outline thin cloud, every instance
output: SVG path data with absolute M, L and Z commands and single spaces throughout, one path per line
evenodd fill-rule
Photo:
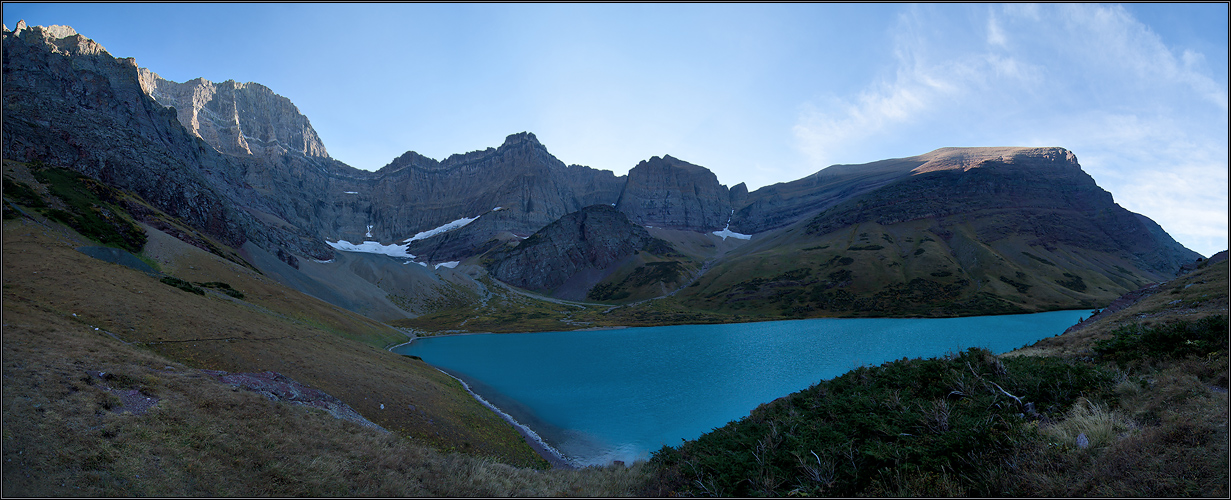
M 987 25 L 987 43 L 990 45 L 1003 47 L 1007 45 L 1007 39 L 994 13 L 989 15 Z
M 908 9 L 897 22 L 892 77 L 876 80 L 854 96 L 828 96 L 803 104 L 794 129 L 797 147 L 810 158 L 817 169 L 839 161 L 849 163 L 922 153 L 944 146 L 1063 146 L 1076 152 L 1087 171 L 1125 207 L 1151 217 L 1188 246 L 1218 241 L 1226 248 L 1227 88 L 1211 76 L 1203 54 L 1190 50 L 1173 52 L 1158 35 L 1118 6 L 1063 5 L 1013 6 L 987 10 L 983 16 L 952 15 L 957 7 Z M 1217 250 L 1207 246 L 1193 249 L 1207 254 Z

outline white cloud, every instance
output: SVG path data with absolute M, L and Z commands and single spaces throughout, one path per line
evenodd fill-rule
M 1086 170 L 1126 208 L 1151 217 L 1182 243 L 1206 255 L 1227 247 L 1227 88 L 1210 74 L 1203 54 L 1192 50 L 1172 51 L 1159 36 L 1118 6 L 1064 4 L 1036 6 L 1007 5 L 970 16 L 954 15 L 956 7 L 907 9 L 898 22 L 893 65 L 861 91 L 847 96 L 828 95 L 802 105 L 794 130 L 797 147 L 811 158 L 818 169 L 835 162 L 851 163 L 923 153 L 942 146 L 1062 146 L 1076 152 Z M 982 36 L 972 44 L 969 32 Z
M 988 17 L 987 28 L 987 41 L 989 45 L 1000 46 L 1002 47 L 1007 45 L 1007 39 L 994 13 Z
M 1197 95 L 1227 111 L 1227 92 L 1208 75 L 1200 72 L 1199 63 L 1205 56 L 1187 49 L 1177 58 L 1157 34 L 1118 5 L 1105 6 L 1070 4 L 1056 5 L 1061 22 L 1060 27 L 1044 25 L 1052 33 L 1040 33 L 1045 36 L 1051 36 L 1078 61 L 1116 72 L 1128 72 L 1146 86 L 1178 85 L 1189 88 Z

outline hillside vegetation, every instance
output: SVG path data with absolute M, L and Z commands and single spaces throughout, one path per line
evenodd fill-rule
M 457 381 L 421 361 L 388 352 L 385 347 L 407 340 L 402 332 L 281 286 L 259 272 L 182 241 L 147 224 L 136 224 L 146 237 L 139 259 L 156 271 L 151 274 L 93 258 L 73 249 L 115 242 L 105 235 L 92 238 L 63 224 L 30 206 L 39 203 L 73 214 L 81 210 L 107 211 L 118 220 L 133 220 L 120 203 L 74 203 L 61 197 L 24 165 L 5 162 L 5 181 L 26 186 L 21 200 L 6 189 L 3 256 L 4 488 L 5 496 L 198 495 L 302 495 L 457 496 L 488 495 L 625 494 L 638 477 L 637 468 L 542 471 L 549 467 L 512 427 L 469 395 Z M 389 433 L 333 418 L 322 412 L 241 391 L 205 375 L 202 369 L 242 372 L 274 371 L 333 395 Z M 228 256 L 234 252 L 196 232 L 182 236 Z M 132 194 L 107 191 L 114 199 L 140 203 Z
M 655 486 L 648 495 L 770 496 L 1227 496 L 1228 425 L 1227 261 L 1221 261 L 1160 285 L 1155 295 L 1116 313 L 1113 319 L 1093 322 L 1085 333 L 1066 333 L 999 357 L 979 348 L 934 359 L 905 359 L 861 368 L 760 406 L 748 416 L 674 448 L 667 446 L 653 455 Z
M 665 496 L 669 495 L 758 496 L 1225 496 L 1227 492 L 1227 261 L 1210 264 L 1153 288 L 1139 301 L 1066 333 L 999 357 L 978 348 L 933 359 L 908 359 L 864 367 L 761 406 L 746 417 L 678 447 L 662 448 L 649 463 L 576 470 L 551 469 L 512 428 L 468 395 L 457 382 L 420 361 L 384 349 L 407 338 L 401 332 L 284 287 L 243 262 L 239 253 L 153 209 L 138 198 L 71 175 L 5 162 L 3 394 L 4 492 L 6 496 L 194 495 L 349 496 Z M 673 297 L 627 305 L 542 300 L 480 277 L 488 294 L 480 307 L 455 308 L 409 320 L 423 327 L 457 324 L 487 330 L 743 321 L 774 318 L 773 312 L 742 315 L 692 310 Z M 336 396 L 386 432 L 219 382 L 201 369 L 241 372 L 275 371 Z M 136 249 L 139 253 L 123 267 L 74 250 L 95 245 Z M 788 270 L 774 275 L 778 281 L 807 279 L 810 273 Z M 1054 256 L 1024 256 L 1040 264 Z

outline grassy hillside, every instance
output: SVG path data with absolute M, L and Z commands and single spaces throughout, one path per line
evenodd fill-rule
M 1080 331 L 1054 337 L 998 357 L 978 348 L 933 359 L 905 359 L 856 370 L 756 408 L 750 415 L 674 448 L 666 447 L 653 455 L 655 483 L 649 495 L 779 496 L 1226 496 L 1228 492 L 1228 423 L 1227 264 L 1226 260 L 1164 283 L 1154 295 Z
M 738 313 L 788 317 L 851 316 L 943 316 L 1018 313 L 1103 306 L 1121 294 L 1157 278 L 1112 255 L 1069 248 L 1065 246 L 1030 246 L 1022 235 L 1010 235 L 988 244 L 975 237 L 982 227 L 969 224 L 954 224 L 942 229 L 934 220 L 924 219 L 884 226 L 870 221 L 821 235 L 809 234 L 804 224 L 769 234 L 733 252 L 678 296 L 683 306 L 716 313 Z M 982 219 L 980 225 L 995 223 Z
M 388 352 L 384 348 L 407 338 L 398 331 L 284 287 L 251 268 L 221 257 L 235 254 L 198 233 L 180 235 L 205 244 L 194 246 L 147 225 L 135 224 L 145 237 L 139 258 L 162 273 L 156 276 L 90 257 L 73 249 L 108 242 L 105 235 L 84 234 L 38 212 L 35 200 L 68 213 L 91 210 L 131 221 L 122 203 L 66 202 L 22 165 L 6 164 L 5 184 L 26 186 L 16 197 L 6 188 L 3 258 L 4 358 L 4 495 L 446 495 L 573 494 L 584 491 L 623 495 L 639 469 L 535 472 L 548 466 L 514 429 L 464 391 L 458 382 L 420 361 Z M 200 369 L 246 372 L 274 371 L 333 395 L 390 432 L 386 435 L 303 407 L 274 402 L 211 380 Z M 157 403 L 142 412 L 122 402 L 131 397 Z M 121 201 L 130 194 L 105 192 Z
M 1227 496 L 1227 372 L 1228 263 L 1209 264 L 1160 285 L 1138 302 L 1076 330 L 998 357 L 977 349 L 934 359 L 907 359 L 859 369 L 761 406 L 750 415 L 678 447 L 661 449 L 650 463 L 578 470 L 549 469 L 514 430 L 464 392 L 456 382 L 420 361 L 384 350 L 406 338 L 399 331 L 289 289 L 245 264 L 236 252 L 157 212 L 146 213 L 139 224 L 130 212 L 141 201 L 73 178 L 37 177 L 23 166 L 6 163 L 3 265 L 3 491 L 4 496 L 221 495 L 320 496 L 518 496 L 811 495 L 842 496 Z M 870 225 L 826 241 L 796 241 L 796 261 L 761 257 L 791 250 L 769 239 L 732 248 L 737 266 L 716 276 L 748 272 L 769 277 L 762 282 L 699 280 L 694 288 L 712 291 L 725 287 L 749 294 L 800 286 L 822 271 L 914 276 L 954 263 L 970 277 L 971 263 L 1002 259 L 1028 275 L 984 280 L 991 286 L 1080 294 L 1113 287 L 1075 268 L 1114 269 L 1122 264 L 1076 252 L 952 247 Z M 699 311 L 677 296 L 622 305 L 542 300 L 480 277 L 479 303 L 402 321 L 425 330 L 519 331 L 780 319 L 783 308 Z M 390 434 L 216 382 L 200 369 L 240 372 L 276 371 L 340 398 Z M 102 244 L 123 248 L 141 239 L 139 260 L 159 271 L 154 275 L 89 257 L 74 248 Z M 1144 278 L 1125 268 L 1107 279 L 1124 287 Z M 65 198 L 51 189 L 54 183 L 85 188 Z
M 744 322 L 817 317 L 896 316 L 934 317 L 1026 313 L 1065 309 L 1095 309 L 1106 305 L 1124 293 L 1165 277 L 1138 269 L 1122 257 L 1064 246 L 1030 246 L 1022 236 L 1010 235 L 987 245 L 974 237 L 978 227 L 956 225 L 948 232 L 926 219 L 884 226 L 868 222 L 823 235 L 809 235 L 803 225 L 767 234 L 747 243 L 718 250 L 701 248 L 694 241 L 687 260 L 650 262 L 644 258 L 609 276 L 590 291 L 590 302 L 565 307 L 530 294 L 510 296 L 394 322 L 430 333 L 568 330 L 587 327 Z M 669 296 L 662 296 L 676 286 L 678 291 Z M 487 287 L 500 293 L 499 285 Z
M 5 293 L 3 424 L 3 493 L 5 497 L 73 496 L 447 496 L 451 497 L 595 495 L 626 496 L 640 488 L 644 465 L 574 470 L 517 467 L 474 453 L 448 452 L 396 433 L 385 434 L 305 407 L 273 402 L 254 392 L 240 391 L 202 375 L 194 363 L 183 363 L 99 333 L 86 323 L 27 304 L 11 305 L 15 297 Z M 116 394 L 131 391 L 157 402 L 144 413 L 136 413 L 121 404 Z M 110 375 L 106 380 L 90 375 L 99 371 Z

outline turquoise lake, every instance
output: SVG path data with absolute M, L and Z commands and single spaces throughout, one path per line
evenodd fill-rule
M 691 325 L 585 331 L 468 335 L 422 338 L 393 350 L 397 353 L 420 356 L 423 360 L 466 381 L 473 391 L 533 432 L 571 464 L 581 466 L 644 459 L 664 445 L 674 446 L 746 415 L 757 406 L 859 367 L 902 358 L 928 358 L 979 346 L 1000 354 L 1060 333 L 1091 313 L 1084 310 L 1018 315 L 933 319 L 821 319 L 713 325 Z

